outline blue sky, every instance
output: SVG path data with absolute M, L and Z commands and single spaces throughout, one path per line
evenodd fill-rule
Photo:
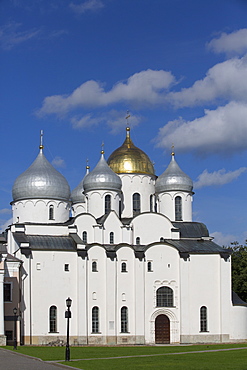
M 126 110 L 130 111 L 131 136 L 135 144 L 147 153 L 155 164 L 156 174 L 160 175 L 169 163 L 172 143 L 175 147 L 176 159 L 180 166 L 194 181 L 195 191 L 193 208 L 195 221 L 205 222 L 217 243 L 226 245 L 235 240 L 242 242 L 247 238 L 246 214 L 247 148 L 247 0 L 49 0 L 1 0 L 0 5 L 0 61 L 1 91 L 0 108 L 1 132 L 0 224 L 3 229 L 11 217 L 11 189 L 15 179 L 33 162 L 38 153 L 40 129 L 44 130 L 45 155 L 67 179 L 72 189 L 76 187 L 84 175 L 87 158 L 92 169 L 99 160 L 102 140 L 104 142 L 106 157 L 123 142 L 125 136 Z

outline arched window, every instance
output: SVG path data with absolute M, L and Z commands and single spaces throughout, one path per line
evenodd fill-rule
M 87 232 L 85 231 L 83 231 L 82 236 L 83 243 L 87 243 Z
M 140 245 L 140 237 L 136 237 L 136 245 Z
M 110 195 L 106 195 L 105 198 L 105 214 L 106 214 L 110 213 L 111 209 L 111 197 Z
M 55 206 L 51 205 L 49 207 L 49 220 L 54 220 L 54 207 Z
M 127 266 L 126 262 L 122 262 L 121 265 L 121 272 L 127 272 Z
M 150 212 L 153 212 L 153 195 L 150 195 Z
M 52 334 L 53 333 L 57 332 L 57 307 L 55 306 L 51 306 L 49 310 L 49 330 Z
M 96 306 L 95 305 L 92 309 L 92 333 L 98 333 L 99 331 L 99 308 Z
M 158 289 L 156 293 L 156 306 L 159 307 L 173 307 L 173 291 L 171 288 L 167 287 L 162 287 Z
M 97 272 L 97 263 L 98 262 L 94 261 L 92 263 L 92 272 Z
M 124 306 L 124 307 L 121 308 L 121 333 L 127 333 L 128 331 L 128 308 Z
M 148 272 L 152 272 L 152 262 L 150 261 L 148 261 L 147 266 L 147 270 Z
M 110 239 L 109 237 L 110 241 L 110 244 L 114 244 L 114 232 L 110 232 Z
M 176 196 L 175 199 L 175 221 L 182 221 L 182 198 L 180 196 Z
M 134 193 L 133 196 L 133 216 L 140 214 L 141 210 L 141 205 L 140 194 L 138 193 Z
M 200 309 L 200 331 L 203 332 L 207 332 L 207 308 L 206 306 L 202 306 Z

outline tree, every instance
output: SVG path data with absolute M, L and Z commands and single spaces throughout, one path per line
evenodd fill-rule
M 246 239 L 245 244 L 246 245 L 241 245 L 237 242 L 235 242 L 231 243 L 231 247 L 227 248 L 231 250 L 232 270 L 232 290 L 236 293 L 237 293 L 240 298 L 246 302 L 247 302 L 247 241 Z

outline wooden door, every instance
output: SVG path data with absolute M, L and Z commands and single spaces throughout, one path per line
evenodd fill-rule
M 166 315 L 162 314 L 158 316 L 157 317 L 155 321 L 155 343 L 160 344 L 166 344 L 170 343 L 170 321 L 168 317 Z

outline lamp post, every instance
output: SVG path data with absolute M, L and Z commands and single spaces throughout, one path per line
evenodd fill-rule
M 16 306 L 13 310 L 14 316 L 14 350 L 17 350 L 17 310 Z
M 71 313 L 70 309 L 72 302 L 72 300 L 68 297 L 66 300 L 67 311 L 65 311 L 65 318 L 67 318 L 67 339 L 66 348 L 65 357 L 65 361 L 70 361 L 70 355 L 69 338 L 69 320 L 71 317 Z

